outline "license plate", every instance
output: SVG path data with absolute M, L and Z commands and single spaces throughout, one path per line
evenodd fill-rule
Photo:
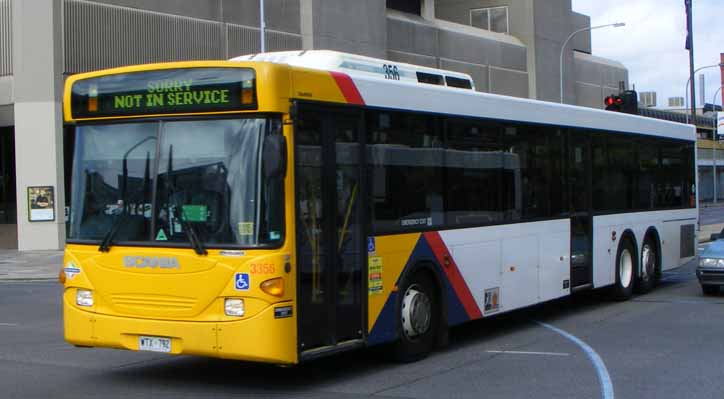
M 167 353 L 171 352 L 171 339 L 169 338 L 158 337 L 140 336 L 139 339 L 139 350 L 143 351 L 147 351 Z

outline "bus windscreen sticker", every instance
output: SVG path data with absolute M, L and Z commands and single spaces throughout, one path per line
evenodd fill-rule
M 159 229 L 159 230 L 156 236 L 156 241 L 167 241 L 168 239 L 163 229 Z
M 254 223 L 252 222 L 240 222 L 237 224 L 238 232 L 239 236 L 250 236 L 254 235 Z

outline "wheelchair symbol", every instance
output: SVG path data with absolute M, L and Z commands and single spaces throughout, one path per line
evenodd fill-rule
M 245 290 L 243 291 L 249 290 L 250 286 L 249 274 L 247 273 L 237 273 L 235 276 L 235 286 L 236 290 Z

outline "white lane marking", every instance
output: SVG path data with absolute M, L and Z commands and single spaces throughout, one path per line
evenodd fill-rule
M 520 351 L 505 351 L 487 350 L 486 353 L 508 354 L 532 355 L 536 355 L 559 356 L 569 356 L 569 354 L 567 353 L 549 352 L 542 352 Z
M 0 323 L 0 326 L 8 326 L 12 327 L 17 326 L 19 325 L 16 323 Z
M 560 329 L 548 324 L 538 321 L 538 324 L 555 332 L 563 336 L 577 345 L 584 351 L 593 364 L 596 370 L 600 384 L 602 396 L 603 399 L 614 399 L 614 391 L 611 379 L 607 369 L 603 361 L 593 348 L 578 338 Z

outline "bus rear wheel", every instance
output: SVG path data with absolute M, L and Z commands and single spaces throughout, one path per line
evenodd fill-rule
M 440 317 L 440 302 L 434 281 L 429 272 L 420 270 L 416 272 L 399 287 L 399 293 L 397 318 L 399 338 L 395 345 L 395 357 L 398 361 L 407 362 L 415 361 L 423 358 L 429 354 L 435 345 L 436 334 L 438 330 Z
M 635 248 L 629 238 L 624 238 L 620 241 L 617 252 L 616 261 L 615 283 L 613 289 L 613 299 L 620 301 L 627 300 L 632 296 L 633 288 L 634 275 L 636 268 L 636 263 Z
M 655 245 L 650 238 L 647 238 L 642 248 L 640 266 L 641 264 L 641 271 L 636 283 L 637 292 L 643 294 L 651 291 L 655 287 L 658 270 L 658 257 Z

